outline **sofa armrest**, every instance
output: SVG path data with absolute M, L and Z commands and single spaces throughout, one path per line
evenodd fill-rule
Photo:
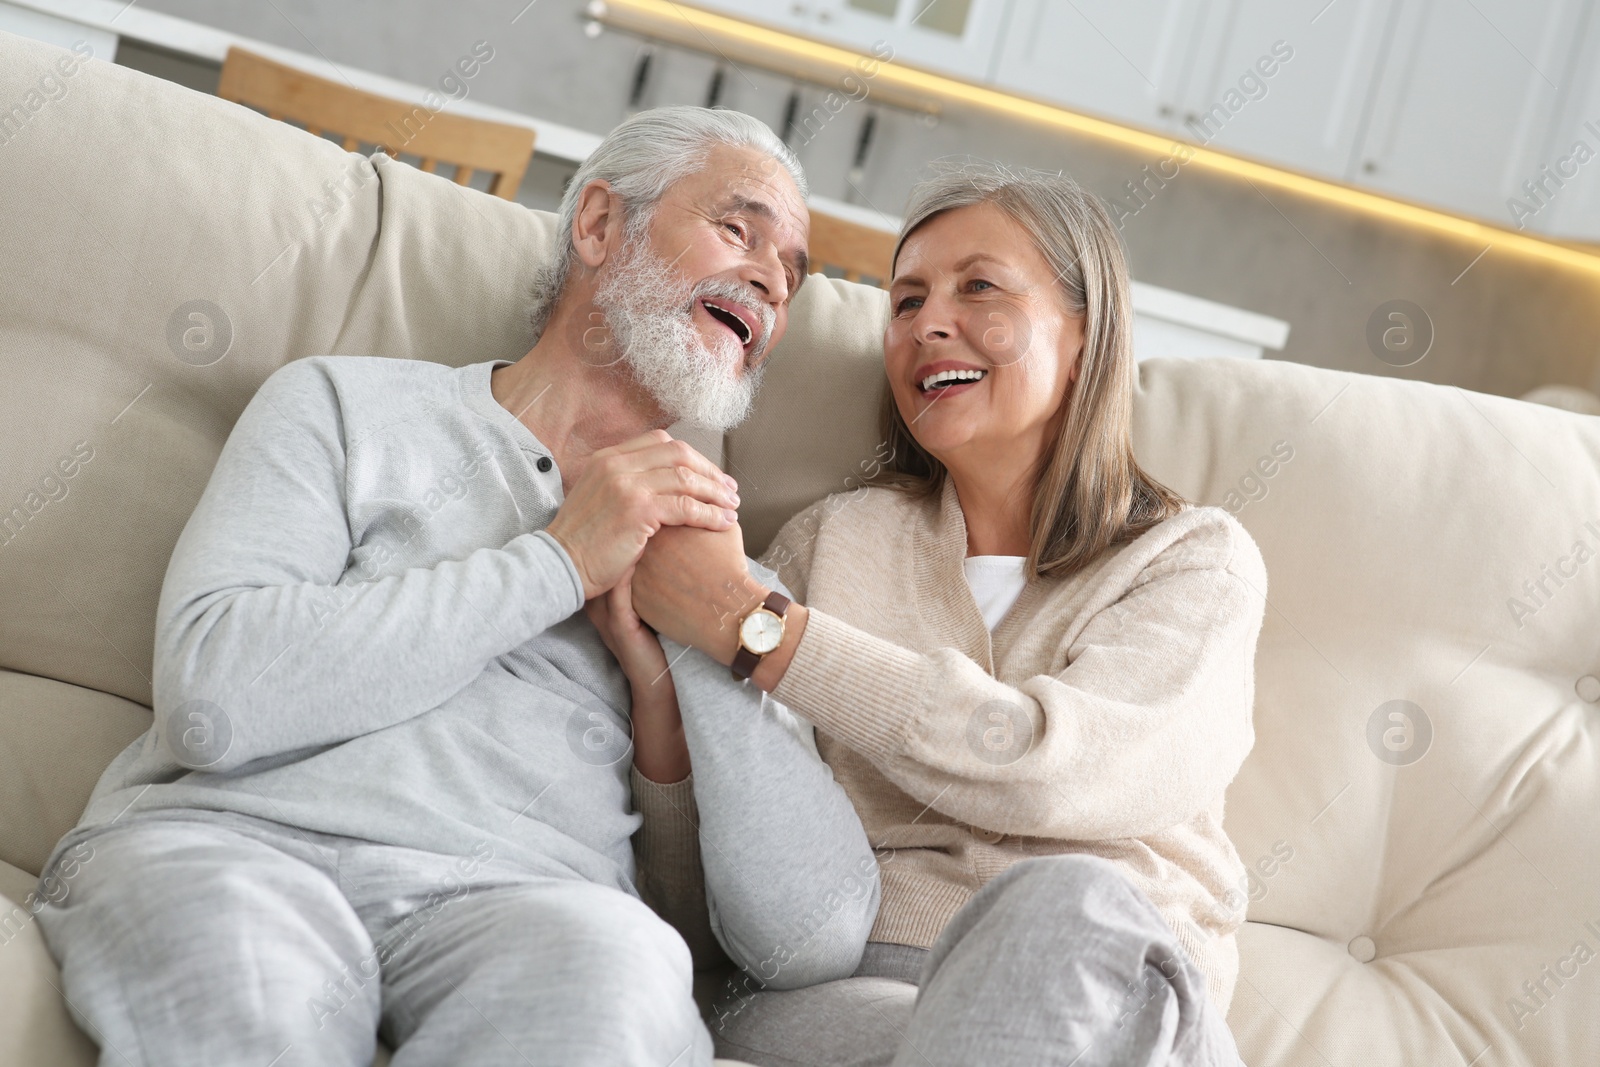
M 34 890 L 38 880 L 38 876 L 0 859 L 0 895 L 12 904 L 25 904 L 27 896 Z
M 0 861 L 0 981 L 0 1064 L 55 1064 L 64 1067 L 93 1067 L 99 1055 L 96 1047 L 75 1024 L 60 993 L 60 972 L 47 947 L 34 915 L 22 904 L 37 882 L 36 876 Z

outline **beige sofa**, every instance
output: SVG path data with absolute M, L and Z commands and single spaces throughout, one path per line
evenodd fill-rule
M 1136 440 L 1142 463 L 1189 498 L 1232 508 L 1262 546 L 1271 580 L 1258 658 L 1257 746 L 1229 795 L 1227 828 L 1252 873 L 1238 891 L 1251 899 L 1230 1021 L 1250 1065 L 1594 1064 L 1600 1056 L 1600 834 L 1600 419 L 1456 389 L 1274 362 L 1157 360 L 1140 365 Z M 22 107 L 0 124 L 0 448 L 0 888 L 17 905 L 0 914 L 0 1065 L 90 1064 L 94 1049 L 71 1022 L 26 899 L 51 844 L 74 823 L 102 767 L 149 725 L 152 618 L 167 557 L 235 418 L 264 377 L 286 361 L 318 353 L 378 354 L 455 364 L 521 355 L 531 344 L 522 308 L 531 271 L 552 249 L 553 219 L 380 158 L 375 168 L 331 144 L 216 99 L 95 60 L 74 68 L 60 51 L 0 33 L 0 108 Z M 747 539 L 758 551 L 788 513 L 845 483 L 873 451 L 883 293 L 816 277 L 804 287 L 753 423 L 725 438 L 726 463 L 742 481 Z

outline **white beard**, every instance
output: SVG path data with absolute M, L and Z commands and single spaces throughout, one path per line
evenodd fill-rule
M 616 351 L 635 379 L 671 419 L 720 430 L 730 429 L 747 419 L 765 367 L 744 368 L 746 355 L 731 332 L 708 347 L 691 317 L 694 305 L 701 297 L 712 296 L 734 301 L 756 312 L 762 322 L 758 342 L 750 358 L 758 358 L 765 349 L 775 316 L 770 307 L 754 304 L 745 290 L 731 282 L 711 278 L 695 286 L 679 279 L 672 266 L 653 253 L 643 237 L 624 244 L 627 250 L 599 285 L 593 299 L 602 314 Z

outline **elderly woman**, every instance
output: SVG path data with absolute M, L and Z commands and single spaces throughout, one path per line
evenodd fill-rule
M 761 988 L 723 998 L 714 1025 L 720 1054 L 760 1064 L 1236 1064 L 1225 1016 L 1237 975 L 1244 868 L 1222 829 L 1224 792 L 1252 745 L 1253 655 L 1263 616 L 1267 577 L 1256 543 L 1226 511 L 1187 502 L 1140 469 L 1131 446 L 1131 311 L 1125 254 L 1103 204 L 1065 177 L 986 166 L 945 172 L 915 189 L 895 255 L 884 344 L 888 470 L 877 486 L 827 498 L 787 523 L 764 559 L 793 595 L 789 602 L 749 574 L 739 531 L 662 530 L 633 576 L 633 609 L 663 636 L 701 649 L 814 726 L 819 751 L 853 802 L 880 860 L 881 904 L 855 976 L 798 989 Z

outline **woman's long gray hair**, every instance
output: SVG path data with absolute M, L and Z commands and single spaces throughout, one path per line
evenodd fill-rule
M 603 179 L 622 202 L 628 239 L 641 238 L 659 200 L 673 183 L 702 167 L 710 150 L 720 145 L 755 148 L 773 159 L 789 173 L 803 198 L 808 196 L 808 182 L 796 156 L 766 124 L 742 112 L 693 106 L 670 106 L 638 112 L 613 129 L 581 165 L 566 188 L 559 210 L 558 255 L 536 274 L 528 317 L 536 335 L 542 333 L 554 304 L 570 273 L 576 256 L 571 236 L 580 193 L 594 179 Z
M 984 162 L 943 166 L 913 189 L 894 256 L 921 225 L 943 212 L 987 203 L 999 208 L 1027 232 L 1055 276 L 1050 282 L 1068 315 L 1083 316 L 1084 337 L 1077 380 L 1067 388 L 1066 413 L 1035 471 L 1028 573 L 1030 577 L 1070 575 L 1112 544 L 1127 541 L 1181 510 L 1189 502 L 1144 472 L 1135 460 L 1132 443 L 1132 394 L 1135 370 L 1132 348 L 1132 310 L 1126 257 L 1117 229 L 1103 202 L 1065 175 Z M 890 392 L 886 392 L 881 428 L 893 452 L 885 483 L 929 494 L 940 492 L 949 472 L 915 441 Z

